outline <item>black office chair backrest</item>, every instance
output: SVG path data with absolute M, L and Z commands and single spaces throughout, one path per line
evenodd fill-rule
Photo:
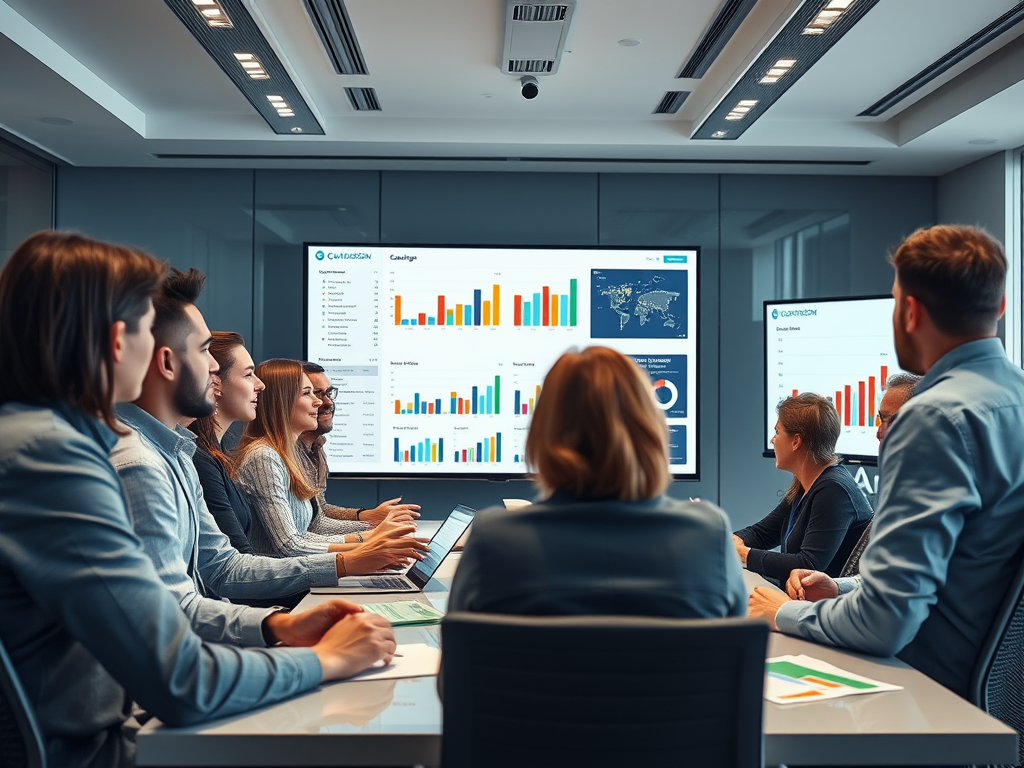
M 753 768 L 763 765 L 763 691 L 768 630 L 766 623 L 741 619 L 701 620 L 624 617 L 525 617 L 489 614 L 451 613 L 441 622 L 443 661 L 440 684 L 443 693 L 442 768 L 545 768 L 652 766 L 662 765 Z
M 859 574 L 859 563 L 862 555 L 870 539 L 871 532 L 873 521 L 873 516 L 865 526 L 860 537 L 845 563 L 840 573 L 840 577 L 847 577 L 854 576 Z
M 1017 557 L 1020 564 L 980 650 L 970 682 L 969 697 L 973 703 L 1018 732 L 1018 762 L 1013 765 L 1024 765 L 1024 550 Z
M 46 762 L 42 738 L 29 704 L 15 672 L 13 665 L 1 641 L 0 643 L 0 764 L 6 768 L 45 768 Z

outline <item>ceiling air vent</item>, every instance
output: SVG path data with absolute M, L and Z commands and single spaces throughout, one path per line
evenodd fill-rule
M 510 60 L 508 63 L 508 73 L 516 73 L 550 74 L 555 62 L 552 60 Z
M 664 96 L 652 114 L 673 114 L 677 112 L 684 102 L 690 93 L 689 91 L 668 91 Z
M 500 70 L 507 74 L 518 74 L 551 75 L 557 72 L 565 45 L 567 34 L 576 5 L 576 0 L 546 3 L 542 2 L 526 3 L 515 0 L 506 0 L 504 45 Z
M 374 88 L 345 88 L 346 94 L 354 110 L 359 111 L 381 111 L 381 106 Z
M 699 78 L 703 76 L 755 4 L 757 0 L 726 0 L 720 8 L 718 13 L 707 29 L 677 77 L 682 78 Z
M 368 71 L 343 0 L 304 0 L 307 12 L 337 73 L 345 75 L 367 75 Z

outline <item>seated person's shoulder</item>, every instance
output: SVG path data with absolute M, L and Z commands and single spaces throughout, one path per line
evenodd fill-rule
M 140 433 L 122 422 L 121 427 L 128 432 L 120 436 L 110 456 L 112 463 L 119 469 L 125 466 L 136 465 L 160 466 L 162 460 L 157 452 L 147 442 Z
M 53 460 L 66 456 L 82 453 L 102 456 L 102 450 L 95 440 L 88 438 L 57 413 L 48 408 L 31 406 L 20 403 L 8 403 L 0 408 L 0 431 L 4 435 L 0 449 L 0 463 L 5 463 L 19 456 L 38 455 Z

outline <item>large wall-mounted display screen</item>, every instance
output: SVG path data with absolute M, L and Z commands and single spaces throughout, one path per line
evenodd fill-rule
M 548 369 L 568 348 L 604 344 L 631 356 L 651 375 L 653 391 L 670 424 L 671 471 L 677 476 L 697 479 L 698 411 L 698 249 L 386 246 L 308 243 L 304 246 L 306 285 L 306 356 L 324 366 L 338 392 L 334 429 L 327 438 L 326 449 L 332 473 L 350 476 L 521 476 L 525 473 L 524 448 L 528 425 Z
M 769 301 L 764 302 L 765 400 L 764 456 L 775 456 L 770 442 L 777 418 L 776 407 L 783 399 L 798 393 L 813 392 L 831 399 L 838 412 L 841 429 L 836 451 L 846 459 L 868 463 L 877 462 L 878 442 L 876 438 L 878 406 L 888 377 L 899 372 L 894 345 L 892 318 L 895 304 L 892 296 L 861 297 L 811 300 Z

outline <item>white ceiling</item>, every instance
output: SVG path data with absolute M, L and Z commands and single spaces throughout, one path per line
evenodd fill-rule
M 727 171 L 876 174 L 941 174 L 993 152 L 1024 145 L 1024 37 L 1024 22 L 880 118 L 858 118 L 857 114 L 1012 7 L 1015 0 L 882 0 L 735 142 L 698 141 L 688 138 L 802 1 L 760 0 L 706 74 L 699 81 L 674 78 L 722 4 L 720 0 L 579 0 L 558 74 L 540 78 L 540 95 L 530 102 L 521 97 L 518 78 L 500 73 L 504 0 L 345 0 L 370 75 L 336 75 L 300 0 L 243 0 L 325 129 L 326 136 L 277 136 L 162 0 L 0 0 L 0 128 L 68 163 L 83 166 L 313 167 L 524 170 Z M 384 111 L 358 114 L 350 106 L 342 86 L 375 87 Z M 677 115 L 650 114 L 667 90 L 693 91 Z M 792 161 L 869 161 L 864 166 L 802 165 Z M 639 47 L 619 46 L 623 38 L 640 38 Z M 70 125 L 52 125 L 42 118 L 64 118 Z

